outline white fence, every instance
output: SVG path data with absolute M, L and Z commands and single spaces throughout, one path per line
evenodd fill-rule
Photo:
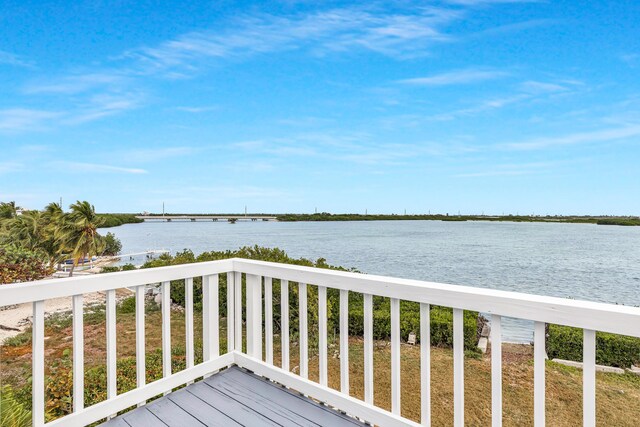
M 420 303 L 421 341 L 428 343 L 430 335 L 430 304 L 453 308 L 454 426 L 464 426 L 464 351 L 463 310 L 471 310 L 491 314 L 492 426 L 502 426 L 502 379 L 501 318 L 505 316 L 534 320 L 534 417 L 536 426 L 545 426 L 545 324 L 550 322 L 584 329 L 583 422 L 584 426 L 596 426 L 595 330 L 640 337 L 640 308 L 629 307 L 362 274 L 239 259 L 226 260 L 83 277 L 40 281 L 31 283 L 0 286 L 0 305 L 33 303 L 33 355 L 32 360 L 33 426 L 45 425 L 44 305 L 47 299 L 73 296 L 73 413 L 46 425 L 80 426 L 108 417 L 131 406 L 144 404 L 146 400 L 233 364 L 239 365 L 326 403 L 373 424 L 385 426 L 419 425 L 401 416 L 400 337 L 400 300 Z M 106 291 L 107 400 L 89 407 L 84 406 L 84 390 L 83 293 Z M 136 308 L 136 353 L 137 389 L 118 395 L 116 391 L 116 288 L 135 288 Z M 391 412 L 374 406 L 373 329 L 373 295 L 391 298 Z M 145 385 L 145 285 L 159 283 L 162 288 L 162 329 L 163 379 Z M 349 292 L 363 293 L 364 306 L 364 402 L 349 395 L 348 306 Z M 172 280 L 185 280 L 186 370 L 171 373 L 171 341 L 169 287 Z M 328 387 L 327 322 L 327 288 L 338 289 L 340 294 L 339 320 L 340 392 Z M 308 379 L 308 346 L 307 289 L 317 285 L 319 384 Z M 290 373 L 289 352 L 289 283 L 298 285 L 300 374 Z M 203 292 L 203 363 L 194 365 L 193 280 L 202 276 Z M 430 347 L 424 344 L 421 348 L 421 425 L 431 425 L 430 406 Z M 281 280 L 281 367 L 274 366 L 273 301 L 273 279 Z M 227 274 L 226 309 L 227 353 L 220 355 L 219 279 L 221 274 Z M 246 302 L 242 299 L 243 277 L 246 288 Z

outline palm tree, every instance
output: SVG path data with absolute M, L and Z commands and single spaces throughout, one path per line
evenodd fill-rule
M 16 205 L 15 200 L 10 202 L 0 202 L 0 218 L 7 219 L 11 219 L 17 217 L 17 211 L 21 209 L 20 207 Z
M 102 252 L 103 248 L 103 241 L 97 230 L 102 224 L 104 220 L 96 215 L 94 206 L 86 201 L 82 202 L 78 201 L 70 206 L 71 211 L 68 215 L 61 230 L 60 236 L 64 240 L 66 248 L 68 249 L 74 262 L 69 276 L 72 276 L 75 267 L 81 259 L 94 256 Z
M 41 213 L 38 211 L 29 211 L 21 215 L 16 217 L 9 221 L 8 228 L 9 237 L 11 241 L 26 249 L 33 251 L 37 250 L 43 236 L 42 222 Z

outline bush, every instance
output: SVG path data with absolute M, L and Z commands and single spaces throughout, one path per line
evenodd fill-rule
M 431 345 L 441 347 L 453 347 L 453 313 L 451 308 L 432 306 L 430 314 Z M 420 339 L 420 321 L 419 304 L 401 301 L 400 329 L 401 340 L 407 341 L 409 333 L 414 332 Z M 377 340 L 390 340 L 391 322 L 390 310 L 386 307 L 373 309 L 373 338 Z M 477 351 L 478 327 L 478 312 L 464 311 L 464 338 L 465 350 Z M 360 336 L 364 335 L 364 315 L 362 307 L 349 307 L 349 334 Z
M 602 365 L 628 368 L 632 365 L 640 365 L 640 338 L 619 335 L 601 332 L 596 332 L 596 363 Z M 581 362 L 583 359 L 583 329 L 557 325 L 549 325 L 548 330 L 546 346 L 549 358 L 556 358 Z
M 0 390 L 0 427 L 26 427 L 31 425 L 31 413 L 15 396 L 11 387 L 4 385 Z
M 103 237 L 103 241 L 105 246 L 103 253 L 105 255 L 113 256 L 117 255 L 121 252 L 122 248 L 122 243 L 113 233 L 109 232 Z
M 25 249 L 9 247 L 0 247 L 0 284 L 5 284 L 38 280 L 42 279 L 53 273 L 53 269 L 48 266 L 44 258 L 39 254 Z

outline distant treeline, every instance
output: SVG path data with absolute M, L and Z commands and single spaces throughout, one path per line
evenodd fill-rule
M 144 221 L 142 219 L 136 218 L 136 214 L 109 213 L 110 214 L 97 214 L 98 217 L 103 219 L 104 221 L 101 226 L 101 228 L 106 228 L 119 226 L 124 224 L 135 223 L 139 223 Z
M 278 221 L 287 221 L 291 222 L 300 221 L 368 221 L 391 220 L 428 220 L 451 221 L 487 221 L 510 222 L 548 222 L 571 223 L 589 223 L 603 225 L 611 225 L 640 226 L 640 217 L 634 217 L 572 216 L 530 216 L 512 215 L 496 216 L 474 215 L 445 215 L 441 214 L 425 215 L 370 214 L 365 215 L 359 214 L 333 214 L 324 212 L 313 214 L 289 214 L 277 215 Z
M 392 214 L 335 214 L 323 212 L 311 214 L 285 214 L 251 213 L 246 216 L 275 216 L 278 221 L 287 222 L 314 221 L 375 221 L 398 220 L 423 220 L 446 221 L 485 221 L 508 222 L 542 222 L 565 223 L 586 223 L 604 225 L 640 226 L 640 217 L 628 216 L 544 216 L 510 215 L 493 216 L 489 215 L 459 215 L 437 214 L 416 214 L 412 215 Z M 123 220 L 123 223 L 143 222 L 132 214 L 100 214 L 117 217 Z M 194 217 L 203 216 L 226 215 L 218 213 L 197 214 L 177 213 L 169 213 L 165 215 L 189 216 Z M 162 214 L 145 213 L 145 215 L 162 217 Z M 230 215 L 244 216 L 243 212 L 238 214 L 225 214 Z M 114 222 L 112 226 L 122 225 Z

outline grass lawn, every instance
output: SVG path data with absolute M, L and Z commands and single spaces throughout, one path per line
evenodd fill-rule
M 505 345 L 503 359 L 504 426 L 533 426 L 533 359 L 531 346 Z M 599 425 L 637 426 L 640 413 L 640 377 L 629 374 L 622 375 L 597 373 L 597 416 Z M 582 374 L 580 370 L 547 362 L 546 372 L 547 424 L 555 426 L 573 426 L 581 424 L 582 404 Z M 490 355 L 465 359 L 465 412 L 466 426 L 486 426 L 491 424 L 491 377 Z M 432 348 L 432 411 L 433 425 L 453 425 L 453 359 L 451 349 Z M 0 383 L 13 385 L 15 391 L 27 385 L 31 372 L 30 358 L 31 346 L 29 334 L 12 340 L 11 345 L 3 345 L 0 350 Z M 420 420 L 420 346 L 402 345 L 402 415 L 416 421 Z M 106 365 L 104 312 L 99 310 L 85 315 L 85 362 L 87 368 Z M 70 320 L 63 315 L 47 321 L 45 347 L 47 368 L 60 358 L 71 357 L 72 346 Z M 374 399 L 377 406 L 390 409 L 390 347 L 388 342 L 375 342 L 374 361 Z M 117 358 L 135 358 L 135 317 L 133 313 L 118 313 L 117 318 Z M 351 337 L 349 346 L 350 390 L 352 395 L 362 399 L 364 395 L 363 380 L 363 343 L 361 338 Z M 149 311 L 146 320 L 146 346 L 148 354 L 161 348 L 161 320 L 159 311 Z M 185 326 L 183 313 L 174 311 L 172 315 L 172 340 L 174 359 L 184 359 Z M 338 390 L 340 384 L 339 371 L 338 342 L 330 335 L 329 358 L 329 386 Z M 318 380 L 318 361 L 316 348 L 310 348 L 309 374 L 312 380 Z M 291 343 L 291 369 L 297 372 L 299 350 L 296 343 Z M 195 337 L 201 336 L 201 316 L 195 313 Z M 279 341 L 276 337 L 274 361 L 278 366 L 281 359 Z M 201 360 L 201 340 L 196 340 L 196 358 Z M 221 352 L 226 351 L 226 341 L 222 338 Z M 221 328 L 221 338 L 226 332 Z

